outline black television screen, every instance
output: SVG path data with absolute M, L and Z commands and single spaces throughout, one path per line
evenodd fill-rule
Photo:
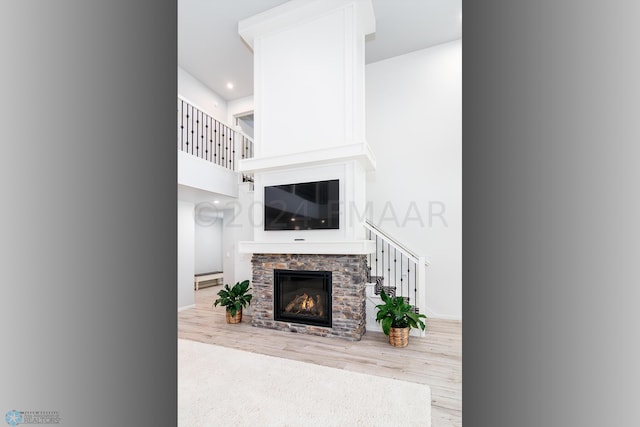
M 301 230 L 324 229 L 339 229 L 339 179 L 326 181 L 310 182 L 273 186 L 265 186 L 264 191 L 264 230 Z

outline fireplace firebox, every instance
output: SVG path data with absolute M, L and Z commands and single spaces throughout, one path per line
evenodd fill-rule
M 274 274 L 274 320 L 318 326 L 332 327 L 332 273 L 328 271 L 304 271 L 275 269 Z

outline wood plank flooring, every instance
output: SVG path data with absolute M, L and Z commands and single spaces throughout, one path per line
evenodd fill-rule
M 220 307 L 211 308 L 220 285 L 198 290 L 195 294 L 196 307 L 178 313 L 178 337 L 263 354 L 374 375 L 430 385 L 432 392 L 432 427 L 457 427 L 462 425 L 462 323 L 458 321 L 427 319 L 427 334 L 425 338 L 411 337 L 408 348 L 401 349 L 390 347 L 386 335 L 375 332 L 367 332 L 360 342 L 353 342 L 338 338 L 314 336 L 254 327 L 250 326 L 250 316 L 245 315 L 241 324 L 227 325 L 225 321 L 224 309 Z

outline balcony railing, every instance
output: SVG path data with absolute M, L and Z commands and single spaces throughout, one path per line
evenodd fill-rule
M 177 108 L 178 128 L 177 142 L 178 149 L 182 151 L 234 171 L 238 160 L 253 157 L 254 144 L 252 139 L 241 132 L 235 130 L 205 113 L 179 97 Z

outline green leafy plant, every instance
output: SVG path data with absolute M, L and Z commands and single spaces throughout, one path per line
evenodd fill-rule
M 425 329 L 425 325 L 421 318 L 426 318 L 425 314 L 418 314 L 414 312 L 414 307 L 406 302 L 404 298 L 400 296 L 393 298 L 389 296 L 382 290 L 380 295 L 384 303 L 376 306 L 378 310 L 376 321 L 382 325 L 383 332 L 388 336 L 391 327 L 396 328 L 418 328 Z
M 214 307 L 219 304 L 224 307 L 230 312 L 231 316 L 235 316 L 238 311 L 250 304 L 252 297 L 253 296 L 247 292 L 252 289 L 249 286 L 249 279 L 242 282 L 237 282 L 231 289 L 227 283 L 217 294 L 220 298 L 214 301 Z

